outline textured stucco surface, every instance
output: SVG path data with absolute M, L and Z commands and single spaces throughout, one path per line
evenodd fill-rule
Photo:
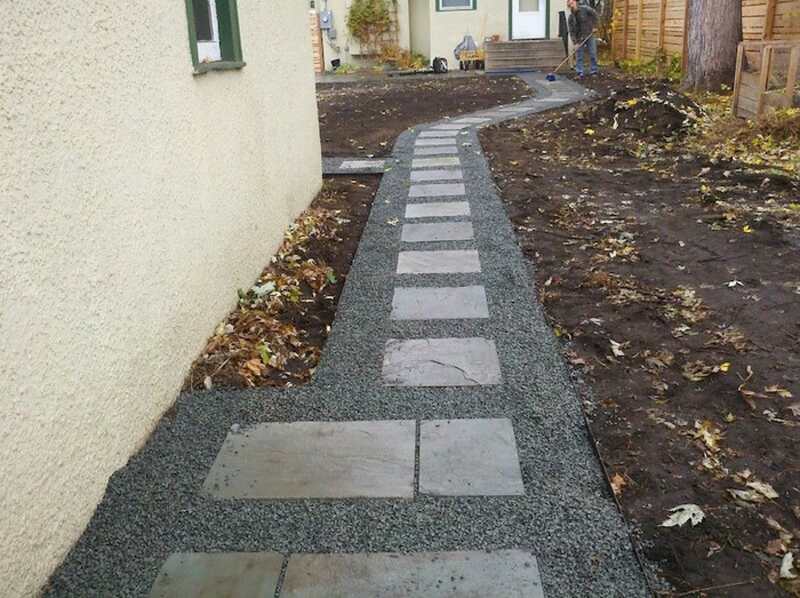
M 235 289 L 249 285 L 277 246 L 285 226 L 310 201 L 320 185 L 320 152 L 306 3 L 289 0 L 238 3 L 245 69 L 192 76 L 184 2 L 100 1 L 88 3 L 6 2 L 0 40 L 0 367 L 0 538 L 0 573 L 5 597 L 33 595 L 82 531 L 103 493 L 109 477 L 142 443 L 174 398 L 182 379 L 208 334 L 235 301 Z

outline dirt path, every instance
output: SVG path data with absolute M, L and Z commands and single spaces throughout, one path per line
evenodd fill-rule
M 317 89 L 319 117 L 322 145 L 322 154 L 326 156 L 384 156 L 389 154 L 397 136 L 409 127 L 443 118 L 523 100 L 531 96 L 531 90 L 524 82 L 514 76 L 495 76 L 476 75 L 467 77 L 415 79 L 394 78 L 339 84 L 318 84 Z
M 535 263 L 538 291 L 554 330 L 564 341 L 564 353 L 583 380 L 587 410 L 615 491 L 629 520 L 641 527 L 641 544 L 680 593 L 720 585 L 726 588 L 697 594 L 711 596 L 786 596 L 777 581 L 783 554 L 797 552 L 800 521 L 800 284 L 800 210 L 797 181 L 704 157 L 683 147 L 681 130 L 694 109 L 691 102 L 661 87 L 640 88 L 605 77 L 588 84 L 615 97 L 585 107 L 503 124 L 483 132 L 482 140 L 525 255 Z M 660 527 L 677 505 L 698 504 L 706 517 L 697 527 Z

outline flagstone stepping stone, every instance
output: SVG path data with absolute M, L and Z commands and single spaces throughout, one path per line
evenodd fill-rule
M 350 161 L 343 161 L 340 166 L 340 170 L 351 170 L 374 169 L 378 169 L 383 168 L 385 164 L 385 160 L 354 160 Z
M 466 286 L 464 287 L 403 287 L 395 288 L 392 304 L 391 319 L 398 320 L 458 319 L 466 319 L 489 318 L 489 312 L 484 286 Z
M 419 492 L 423 494 L 456 496 L 486 496 L 523 495 L 525 491 L 522 479 L 512 421 L 504 419 L 466 419 L 423 421 L 420 426 L 420 455 Z
M 481 271 L 479 256 L 477 250 L 435 250 L 431 251 L 400 251 L 398 259 L 397 274 L 430 274 L 453 273 L 476 273 Z
M 434 158 L 416 158 L 412 159 L 412 168 L 438 167 L 453 166 L 460 166 L 460 161 L 458 157 L 436 157 Z
M 456 196 L 465 195 L 466 192 L 464 183 L 433 183 L 429 184 L 415 184 L 410 186 L 409 193 L 409 198 L 429 197 Z
M 431 552 L 407 554 L 391 553 L 375 553 L 294 555 L 290 557 L 280 598 L 490 598 L 544 598 L 537 560 L 530 552 L 521 550 L 499 550 L 491 552 Z
M 419 137 L 423 138 L 450 137 L 455 137 L 459 134 L 459 130 L 428 130 L 420 133 Z
M 438 155 L 458 154 L 458 146 L 435 146 L 433 147 L 419 147 L 415 148 L 414 153 L 415 156 Z
M 441 181 L 448 180 L 459 180 L 463 179 L 463 171 L 460 169 L 443 169 L 441 170 L 423 170 L 411 171 L 410 176 L 411 182 Z
M 487 118 L 477 117 L 464 117 L 466 118 L 461 118 L 455 121 L 457 123 L 461 123 L 478 124 L 490 121 L 491 119 Z
M 460 130 L 470 126 L 466 124 L 446 123 L 448 124 L 442 124 L 434 126 L 431 130 L 441 131 Z
M 173 553 L 164 564 L 151 590 L 150 598 L 224 597 L 235 598 L 273 597 L 280 575 L 284 558 L 282 554 L 271 552 L 260 553 Z
M 405 386 L 428 387 L 489 385 L 501 384 L 501 376 L 499 363 L 494 342 L 483 338 L 440 338 L 436 339 L 387 340 L 385 348 L 382 372 L 384 384 L 391 386 Z
M 529 111 L 532 107 L 506 107 L 504 108 L 500 108 L 499 111 L 505 113 L 525 112 Z
M 451 145 L 457 141 L 451 136 L 446 137 L 418 138 L 415 142 L 415 146 L 420 147 Z
M 422 242 L 455 241 L 470 240 L 474 238 L 474 233 L 472 223 L 468 222 L 436 222 L 434 223 L 414 223 L 404 224 L 402 228 L 401 241 L 407 243 Z
M 413 497 L 415 449 L 415 421 L 357 421 L 353 422 L 319 422 L 263 423 L 238 433 L 229 433 L 203 485 L 204 492 L 218 499 L 264 498 L 269 499 L 369 497 Z
M 431 202 L 427 203 L 410 204 L 406 206 L 405 215 L 406 219 L 417 218 L 447 217 L 466 216 L 470 216 L 470 208 L 468 202 Z

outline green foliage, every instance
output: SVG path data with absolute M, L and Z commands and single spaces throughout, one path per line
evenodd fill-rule
M 358 67 L 352 64 L 348 63 L 342 63 L 339 67 L 334 70 L 335 74 L 340 75 L 346 75 L 354 73 L 360 69 Z
M 402 49 L 396 43 L 382 46 L 378 59 L 379 63 L 390 65 L 401 70 L 418 70 L 424 68 L 429 64 L 428 60 L 424 55 L 417 53 L 412 53 L 408 50 Z
M 352 36 L 364 46 L 374 48 L 382 35 L 390 30 L 392 22 L 390 9 L 387 0 L 353 0 L 347 19 L 347 26 Z
M 637 60 L 628 60 L 620 61 L 619 66 L 626 72 L 635 76 L 647 78 L 658 78 L 665 79 L 672 83 L 680 83 L 682 76 L 682 61 L 681 57 L 677 55 L 669 56 L 663 54 L 650 60 L 645 61 Z

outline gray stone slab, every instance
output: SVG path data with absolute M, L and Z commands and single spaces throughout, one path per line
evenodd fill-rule
M 353 160 L 341 162 L 340 170 L 352 170 L 369 169 L 373 168 L 378 169 L 383 168 L 385 164 L 385 160 Z
M 431 251 L 400 251 L 398 258 L 397 274 L 430 274 L 453 273 L 476 273 L 481 271 L 479 256 L 477 250 L 435 250 Z
M 446 146 L 420 147 L 415 147 L 414 152 L 414 156 L 448 155 L 457 155 L 459 150 L 457 146 L 453 145 Z
M 436 170 L 419 170 L 410 172 L 410 178 L 411 182 L 445 181 L 448 180 L 463 180 L 463 171 L 460 169 L 438 169 Z
M 403 287 L 395 288 L 392 304 L 391 319 L 398 320 L 468 319 L 489 318 L 489 312 L 484 286 L 466 286 L 464 287 Z
M 512 422 L 508 419 L 470 419 L 425 421 L 420 424 L 420 458 L 419 491 L 423 494 L 455 496 L 475 495 L 488 496 L 523 495 L 525 491 L 521 476 L 519 461 Z
M 516 113 L 525 112 L 529 111 L 532 107 L 507 107 L 503 108 L 500 108 L 499 111 L 503 113 Z
M 282 554 L 271 552 L 258 553 L 173 553 L 164 564 L 151 590 L 150 598 L 214 598 L 218 597 L 239 598 L 272 597 L 275 593 L 284 558 Z
M 537 560 L 528 550 L 499 550 L 491 552 L 430 552 L 409 554 L 389 553 L 294 555 L 290 558 L 281 595 L 282 598 L 510 598 L 544 598 Z
M 461 123 L 478 124 L 490 121 L 491 119 L 487 118 L 477 117 L 463 117 L 465 118 L 460 118 L 455 121 L 455 123 Z
M 470 216 L 470 208 L 468 202 L 431 202 L 427 203 L 411 204 L 406 206 L 405 215 L 406 219 L 417 218 L 446 217 L 466 216 Z
M 450 137 L 455 137 L 459 134 L 459 130 L 437 130 L 431 129 L 419 133 L 419 137 L 423 138 Z
M 460 166 L 460 161 L 458 157 L 435 157 L 433 158 L 416 158 L 412 159 L 412 168 L 440 167 L 453 166 Z
M 401 238 L 402 242 L 410 243 L 421 242 L 454 241 L 470 240 L 474 238 L 474 230 L 471 222 L 436 222 L 432 223 L 409 223 L 403 225 Z
M 216 498 L 264 498 L 275 499 L 298 498 L 389 497 L 413 497 L 415 445 L 415 421 L 394 421 L 263 423 L 239 433 L 229 433 L 204 483 L 204 491 Z
M 415 147 L 445 146 L 449 145 L 453 145 L 456 141 L 452 135 L 447 137 L 419 138 L 415 141 Z
M 464 183 L 429 183 L 427 184 L 412 184 L 409 190 L 409 198 L 432 197 L 455 196 L 463 196 L 466 192 Z
M 384 384 L 391 386 L 406 386 L 429 387 L 489 385 L 501 384 L 501 376 L 498 358 L 494 342 L 483 338 L 440 338 L 434 339 L 388 340 L 385 346 L 382 372 Z
M 466 124 L 446 123 L 448 124 L 442 124 L 434 126 L 431 130 L 444 131 L 450 131 L 455 130 L 457 131 L 465 128 L 470 125 Z

